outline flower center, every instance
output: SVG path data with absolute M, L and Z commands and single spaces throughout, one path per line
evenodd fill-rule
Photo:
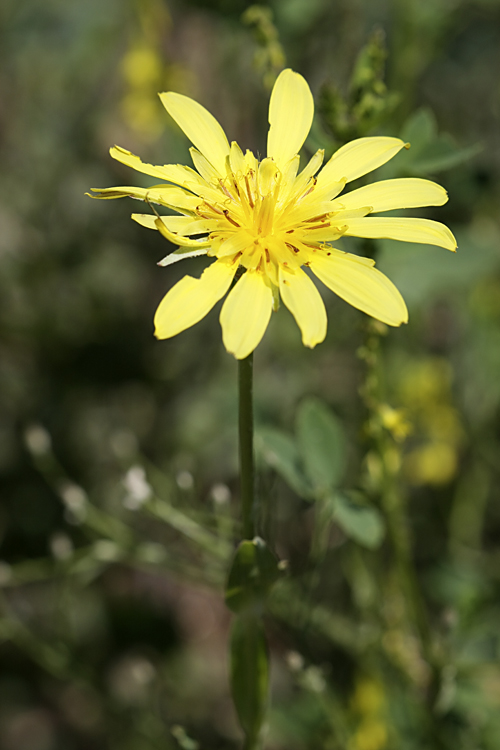
M 219 257 L 232 257 L 249 270 L 258 270 L 266 274 L 277 285 L 279 266 L 293 269 L 307 263 L 311 249 L 315 252 L 323 238 L 313 239 L 314 230 L 330 226 L 330 216 L 320 211 L 323 205 L 317 199 L 314 190 L 316 183 L 315 173 L 321 164 L 323 153 L 318 152 L 302 172 L 297 176 L 299 157 L 294 157 L 281 171 L 269 156 L 259 162 L 249 150 L 244 156 L 238 146 L 233 143 L 227 165 L 227 177 L 214 179 L 210 182 L 206 192 L 200 191 L 204 201 L 197 208 L 197 215 L 205 221 L 212 246 L 207 254 Z

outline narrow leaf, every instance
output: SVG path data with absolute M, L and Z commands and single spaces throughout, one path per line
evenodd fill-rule
M 246 735 L 247 741 L 246 747 L 254 747 L 259 737 L 266 712 L 268 697 L 269 675 L 269 660 L 266 640 L 260 617 L 247 613 L 235 617 L 232 627 L 230 651 L 231 657 L 231 684 L 233 700 L 240 723 Z

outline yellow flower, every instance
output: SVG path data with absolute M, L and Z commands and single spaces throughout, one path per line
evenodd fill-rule
M 304 78 L 288 68 L 279 75 L 270 98 L 267 155 L 260 163 L 251 151 L 243 152 L 235 141 L 230 145 L 221 126 L 203 106 L 183 95 L 171 92 L 159 94 L 164 107 L 196 147 L 190 150 L 196 171 L 183 165 L 155 166 L 143 163 L 138 157 L 119 147 L 111 148 L 112 157 L 134 169 L 165 181 L 148 189 L 121 187 L 93 191 L 99 199 L 129 196 L 173 210 L 180 215 L 132 214 L 132 218 L 143 226 L 157 230 L 179 248 L 159 263 L 165 266 L 183 258 L 205 255 L 217 258 L 198 279 L 185 275 L 162 299 L 155 316 L 155 335 L 161 339 L 170 338 L 200 321 L 228 291 L 239 268 L 244 272 L 226 297 L 220 316 L 224 345 L 239 360 L 250 354 L 263 338 L 278 294 L 297 321 L 304 345 L 312 348 L 326 338 L 327 318 L 324 303 L 311 278 L 301 267 L 305 266 L 329 288 L 353 306 L 387 324 L 397 327 L 408 319 L 406 304 L 392 282 L 374 267 L 374 260 L 336 250 L 330 243 L 343 236 L 392 239 L 432 244 L 455 251 L 456 241 L 447 226 L 427 219 L 366 216 L 395 209 L 445 204 L 447 191 L 431 181 L 413 178 L 386 180 L 340 195 L 346 184 L 385 164 L 406 144 L 394 137 L 365 137 L 353 141 L 340 148 L 319 172 L 325 152 L 319 150 L 299 173 L 299 153 L 311 126 L 315 105 L 308 85 Z

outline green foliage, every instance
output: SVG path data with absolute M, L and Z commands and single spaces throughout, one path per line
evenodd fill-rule
M 498 252 L 499 234 L 494 224 L 488 222 L 466 231 L 460 231 L 456 233 L 458 245 L 457 253 L 453 254 L 431 246 L 425 247 L 408 242 L 402 252 L 398 243 L 390 240 L 378 240 L 378 267 L 390 277 L 404 296 L 410 310 L 418 310 L 444 294 L 459 295 L 474 281 L 478 282 L 492 274 L 496 274 L 500 268 L 500 261 Z
M 343 431 L 339 421 L 326 404 L 316 398 L 307 398 L 299 405 L 296 418 L 296 440 L 291 435 L 272 428 L 262 428 L 258 433 L 258 447 L 264 461 L 275 469 L 298 495 L 307 499 L 318 499 L 324 496 L 327 490 L 337 487 L 342 478 L 345 468 L 346 452 Z
M 260 735 L 268 701 L 269 683 L 269 661 L 267 645 L 261 619 L 250 612 L 235 616 L 232 626 L 230 651 L 231 663 L 231 685 L 234 702 L 238 717 L 246 736 L 245 750 L 254 750 L 258 747 Z
M 239 750 L 243 735 L 230 705 L 229 671 L 250 742 L 260 730 L 272 661 L 272 699 L 264 750 L 423 750 L 495 750 L 500 746 L 499 699 L 498 465 L 500 425 L 500 302 L 498 109 L 493 101 L 499 66 L 498 0 L 382 3 L 317 0 L 274 0 L 241 23 L 245 3 L 225 0 L 115 0 L 80 3 L 5 0 L 0 6 L 0 159 L 0 497 L 0 750 L 188 750 Z M 255 387 L 261 467 L 256 487 L 263 512 L 258 530 L 270 543 L 264 550 L 253 540 L 236 553 L 230 613 L 222 600 L 239 532 L 235 364 L 222 348 L 216 310 L 189 331 L 169 341 L 157 342 L 151 333 L 154 310 L 169 286 L 185 273 L 199 276 L 206 262 L 195 258 L 163 270 L 155 265 L 169 250 L 163 238 L 129 221 L 133 205 L 84 199 L 89 187 L 131 183 L 130 170 L 109 159 L 108 146 L 115 141 L 154 164 L 185 162 L 186 153 L 156 95 L 169 88 L 198 98 L 221 120 L 229 138 L 265 154 L 267 98 L 263 90 L 285 63 L 289 65 L 305 75 L 321 104 L 307 148 L 332 150 L 346 139 L 366 135 L 400 135 L 412 145 L 367 180 L 403 176 L 438 177 L 451 196 L 448 205 L 414 213 L 449 224 L 459 239 L 456 255 L 430 246 L 342 239 L 342 250 L 376 254 L 377 265 L 400 289 L 410 308 L 409 324 L 386 334 L 330 294 L 324 298 L 329 320 L 328 339 L 312 351 L 303 348 L 292 316 L 280 309 L 255 355 Z M 234 622 L 232 666 L 225 658 L 230 617 Z M 387 38 L 366 36 L 372 23 L 386 30 Z M 283 576 L 271 549 L 289 563 Z M 268 647 L 256 615 L 263 613 Z
M 309 398 L 301 402 L 297 411 L 296 420 L 296 428 L 298 447 L 304 463 L 305 470 L 312 484 L 316 495 L 320 495 L 329 489 L 338 486 L 345 470 L 345 440 L 342 428 L 339 421 L 336 417 L 321 400 Z
M 240 543 L 236 551 L 230 568 L 225 595 L 226 604 L 235 614 L 251 610 L 260 610 L 268 594 L 280 575 L 280 571 L 277 560 L 264 541 L 258 537 L 253 540 L 245 540 Z
M 337 492 L 346 470 L 346 439 L 340 421 L 324 402 L 317 398 L 305 398 L 299 405 L 296 414 L 296 439 L 284 432 L 271 428 L 261 428 L 258 432 L 260 451 L 263 460 L 279 474 L 293 491 L 303 498 L 315 501 L 317 533 L 323 540 L 332 523 L 337 523 L 347 537 L 371 550 L 379 547 L 384 537 L 384 522 L 379 510 L 367 504 L 361 493 L 354 493 L 350 500 L 345 493 Z
M 464 148 L 460 147 L 448 133 L 440 133 L 435 115 L 429 107 L 424 107 L 419 109 L 408 118 L 404 124 L 399 135 L 405 142 L 410 144 L 410 148 L 403 154 L 398 155 L 380 171 L 385 175 L 397 175 L 402 174 L 421 177 L 428 177 L 464 164 L 480 154 L 483 149 L 482 144 L 477 144 Z
M 276 470 L 293 490 L 301 497 L 307 498 L 312 495 L 313 488 L 301 464 L 301 458 L 298 447 L 292 436 L 275 428 L 264 427 L 258 430 L 257 441 L 257 446 L 267 464 Z
M 380 513 L 376 508 L 368 506 L 359 501 L 359 496 L 351 499 L 344 494 L 338 493 L 332 498 L 333 514 L 335 519 L 346 535 L 369 549 L 377 549 L 383 541 L 385 530 L 384 522 Z
M 321 88 L 318 105 L 318 112 L 336 141 L 341 143 L 365 135 L 385 121 L 394 111 L 400 98 L 396 93 L 388 91 L 384 80 L 387 51 L 383 29 L 376 29 L 359 54 L 349 83 L 348 92 L 345 97 L 335 84 L 327 83 Z
M 284 50 L 280 42 L 278 31 L 273 22 L 273 14 L 271 8 L 256 4 L 247 8 L 242 17 L 243 23 L 249 26 L 254 30 L 254 34 L 258 47 L 254 54 L 254 64 L 257 70 L 262 74 L 265 87 L 271 89 L 277 76 L 285 66 L 286 58 Z

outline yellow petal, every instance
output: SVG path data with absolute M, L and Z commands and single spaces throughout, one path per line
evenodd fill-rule
M 289 69 L 280 72 L 272 91 L 269 108 L 269 117 L 270 129 L 268 135 L 267 155 L 275 160 L 281 171 L 293 156 L 299 152 L 309 132 L 312 123 L 314 112 L 314 104 L 312 95 L 305 78 Z
M 443 205 L 447 202 L 448 196 L 445 189 L 432 181 L 416 178 L 402 178 L 376 182 L 360 188 L 342 196 L 332 203 L 333 210 L 340 204 L 346 209 L 351 209 L 362 206 L 372 206 L 372 213 L 376 213 L 396 209 Z
M 159 339 L 169 338 L 190 327 L 201 320 L 227 291 L 236 271 L 236 265 L 223 262 L 217 260 L 205 270 L 199 280 L 189 276 L 185 276 L 169 291 L 160 303 L 154 318 L 155 330 L 155 336 Z
M 157 230 L 156 221 L 158 217 L 154 214 L 131 214 L 132 221 L 133 220 L 142 226 L 150 229 Z M 193 220 L 189 217 L 169 217 L 169 218 L 181 220 L 181 222 L 190 222 Z M 172 226 L 170 227 L 172 231 L 179 231 L 184 224 L 180 223 L 176 226 Z M 161 218 L 164 220 L 164 217 Z
M 318 175 L 318 187 L 322 187 L 331 182 L 337 182 L 345 178 L 347 183 L 381 166 L 397 154 L 405 144 L 401 139 L 390 137 L 364 137 L 352 141 L 346 144 L 336 152 Z
M 204 180 L 208 182 L 217 184 L 220 177 L 218 172 L 206 158 L 206 157 L 193 147 L 189 149 L 189 150 L 196 169 Z
M 375 268 L 352 255 L 331 248 L 329 257 L 318 253 L 310 260 L 310 268 L 320 280 L 334 292 L 354 307 L 391 326 L 397 326 L 408 321 L 408 315 L 405 303 L 400 293 L 391 281 L 383 274 Z
M 160 98 L 167 111 L 176 122 L 190 140 L 223 177 L 226 173 L 225 161 L 230 151 L 230 147 L 223 129 L 214 117 L 199 103 L 184 95 L 172 92 L 160 93 Z
M 165 267 L 181 260 L 196 257 L 202 256 L 207 254 L 207 248 L 197 249 L 193 250 L 188 248 L 183 247 L 179 247 L 178 249 L 170 253 L 165 257 L 157 263 L 158 266 Z
M 223 240 L 217 250 L 217 256 L 220 257 L 234 255 L 241 253 L 254 245 L 254 238 L 245 230 L 240 230 L 229 234 L 228 237 Z
M 457 245 L 455 237 L 449 229 L 441 223 L 427 219 L 411 218 L 389 218 L 376 217 L 372 218 L 362 218 L 346 220 L 347 228 L 344 235 L 368 238 L 384 238 L 417 243 L 436 245 L 452 251 L 456 250 Z
M 323 162 L 324 154 L 324 150 L 320 148 L 312 157 L 304 168 L 293 181 L 284 182 L 284 186 L 280 192 L 279 200 L 279 204 L 283 205 L 297 197 L 304 191 L 313 176 L 318 170 Z M 312 195 L 312 191 L 309 195 Z
M 174 244 L 195 249 L 206 248 L 211 246 L 211 241 L 193 239 L 181 235 L 171 231 L 161 217 L 155 219 L 155 227 L 162 235 L 166 239 Z
M 143 163 L 141 159 L 125 149 L 115 146 L 110 149 L 110 155 L 116 160 L 142 173 L 153 176 L 178 185 L 183 185 L 186 180 L 192 180 L 200 177 L 194 171 L 184 165 L 167 165 L 159 166 Z
M 196 220 L 188 216 L 162 216 L 161 219 L 170 232 L 184 236 L 188 236 L 192 234 L 200 234 L 212 231 L 219 223 L 215 220 Z M 156 223 L 158 217 L 153 214 L 132 214 L 131 218 L 142 226 L 155 230 L 158 230 Z
M 131 197 L 140 200 L 144 200 L 149 190 L 145 188 L 138 188 L 134 186 L 118 186 L 116 187 L 100 189 L 96 188 L 90 188 L 94 195 L 87 193 L 86 195 L 93 198 L 106 200 L 109 199 L 115 199 L 125 197 Z M 160 202 L 157 200 L 151 200 L 151 202 Z
M 89 197 L 100 199 L 113 199 L 125 197 L 130 197 L 135 199 L 153 203 L 185 213 L 191 213 L 195 211 L 200 202 L 199 197 L 186 192 L 180 188 L 169 186 L 160 185 L 149 188 L 140 188 L 133 186 L 123 186 L 101 189 L 90 188 L 96 194 Z
M 286 243 L 287 241 L 279 238 L 270 236 L 266 238 L 263 244 L 269 251 L 270 256 L 274 262 L 290 269 L 295 270 L 305 263 L 309 256 L 309 248 L 304 255 L 295 244 Z M 287 236 L 291 243 L 295 243 L 295 234 Z
M 304 345 L 312 348 L 323 341 L 326 335 L 327 327 L 327 319 L 325 307 L 322 299 L 314 284 L 304 271 L 298 269 L 293 273 L 286 271 L 280 266 L 280 292 L 282 300 L 294 317 L 302 333 L 302 341 Z
M 271 288 L 266 283 L 261 272 L 247 270 L 231 291 L 223 305 L 220 316 L 224 344 L 228 352 L 232 354 L 238 359 L 243 359 L 254 350 L 261 340 L 268 325 L 272 310 L 273 300 Z
M 230 153 L 230 166 L 233 173 L 236 174 L 239 172 L 243 173 L 245 166 L 245 159 L 242 151 L 238 144 L 234 140 L 231 144 Z
M 258 179 L 259 191 L 262 196 L 265 196 L 269 194 L 275 186 L 276 182 L 276 178 L 279 173 L 275 161 L 267 156 L 260 162 L 258 172 Z

